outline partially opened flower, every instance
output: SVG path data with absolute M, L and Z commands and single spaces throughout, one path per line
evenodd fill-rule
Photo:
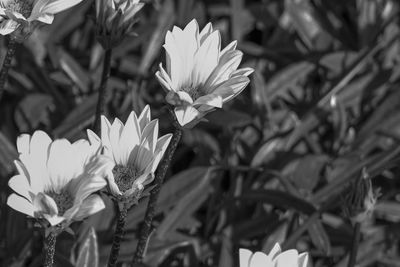
M 129 199 L 136 200 L 139 198 L 144 186 L 150 183 L 154 178 L 154 173 L 173 135 L 169 134 L 158 137 L 158 120 L 151 120 L 150 107 L 146 106 L 138 118 L 136 114 L 132 111 L 124 125 L 117 117 L 112 124 L 103 115 L 101 123 L 101 141 L 104 147 L 104 154 L 112 160 L 115 166 L 108 176 L 108 182 L 111 194 L 118 199 L 123 200 Z M 92 132 L 93 138 L 98 137 Z
M 17 193 L 12 193 L 8 198 L 7 203 L 11 208 L 35 218 L 47 220 L 51 226 L 60 225 L 66 228 L 71 222 L 81 220 L 99 211 L 105 207 L 101 197 L 93 193 L 106 186 L 105 174 L 111 166 L 104 156 L 98 156 L 100 149 L 99 144 L 92 144 L 85 140 L 79 140 L 71 144 L 65 139 L 52 140 L 44 131 L 36 131 L 33 135 L 23 134 L 17 139 L 17 147 L 19 154 L 19 160 L 14 161 L 19 174 L 12 177 L 8 184 Z
M 71 7 L 83 1 L 84 0 L 0 0 L 0 15 L 3 19 L 0 23 L 0 35 L 6 35 L 12 33 L 19 28 L 25 35 L 29 34 L 32 30 L 33 23 L 40 22 L 48 24 L 52 23 L 54 18 L 54 14 L 58 13 Z
M 139 0 L 96 0 L 96 31 L 98 39 L 105 49 L 114 47 L 120 43 L 126 35 L 131 33 L 133 25 L 136 21 L 135 16 L 138 11 L 144 6 L 144 3 L 140 3 Z
M 200 33 L 197 20 L 192 20 L 183 30 L 175 26 L 172 32 L 168 31 L 166 37 L 164 47 L 166 51 L 166 71 L 160 63 L 156 76 L 163 87 L 168 91 L 166 99 L 170 104 L 175 106 L 175 113 L 179 123 L 183 126 L 202 118 L 206 113 L 216 108 L 221 108 L 224 103 L 232 99 L 242 91 L 250 81 L 247 76 L 254 71 L 250 68 L 244 68 L 238 69 L 243 53 L 236 49 L 236 41 L 231 42 L 221 51 L 221 38 L 218 30 L 213 30 L 211 23 L 208 23 Z
M 293 249 L 282 252 L 280 247 L 277 242 L 273 248 L 268 255 L 262 252 L 257 252 L 253 253 L 247 249 L 239 249 L 239 257 L 240 267 L 307 267 L 308 261 L 308 254 L 304 253 L 298 254 L 297 250 Z

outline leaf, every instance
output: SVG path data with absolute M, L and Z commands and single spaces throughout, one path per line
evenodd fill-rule
M 277 152 L 282 151 L 285 146 L 285 139 L 281 138 L 275 138 L 268 141 L 261 146 L 254 156 L 251 162 L 251 167 L 260 166 L 268 163 L 275 158 Z
M 166 0 L 163 4 L 160 14 L 158 15 L 158 19 L 157 26 L 154 30 L 150 40 L 146 45 L 147 48 L 141 60 L 139 70 L 142 75 L 146 75 L 153 62 L 159 54 L 165 35 L 172 25 L 175 19 L 174 5 L 172 0 Z
M 288 66 L 280 70 L 276 73 L 274 73 L 272 77 L 268 80 L 265 86 L 265 97 L 271 102 L 279 96 L 283 96 L 287 94 L 290 89 L 295 85 L 302 79 L 308 75 L 314 68 L 313 64 L 309 62 L 303 61 L 304 62 L 295 63 Z
M 288 176 L 295 185 L 297 185 L 297 188 L 305 189 L 311 192 L 318 183 L 322 173 L 323 168 L 324 168 L 328 161 L 328 156 L 322 154 L 320 155 L 306 155 L 292 161 L 283 169 L 282 174 Z
M 243 38 L 243 36 L 253 29 L 252 24 L 254 23 L 254 19 L 250 12 L 246 9 L 244 4 L 244 0 L 230 0 L 231 7 L 232 29 L 232 37 L 233 39 L 238 41 L 240 43 Z
M 13 161 L 19 156 L 15 147 L 1 131 L 0 133 L 0 174 L 2 177 L 6 177 L 11 174 L 14 170 L 14 166 Z
M 331 250 L 332 250 L 329 237 L 328 236 L 320 220 L 316 220 L 308 226 L 308 232 L 315 247 L 321 249 L 324 254 L 328 256 L 331 254 Z
M 88 93 L 91 80 L 90 82 L 90 77 L 88 73 L 71 55 L 67 52 L 59 48 L 56 54 L 59 66 L 69 77 L 81 90 L 83 92 Z
M 97 243 L 97 239 L 95 230 L 91 227 L 88 233 L 87 237 L 82 245 L 81 245 L 77 261 L 75 266 L 78 267 L 98 267 L 98 261 L 99 257 Z
M 320 20 L 317 13 L 312 6 L 309 1 L 303 0 L 285 0 L 285 7 L 292 21 L 293 26 L 295 27 L 302 40 L 306 44 L 309 49 L 323 50 L 327 48 L 332 41 L 331 36 L 326 33 L 320 24 Z
M 253 191 L 248 191 L 244 193 L 236 199 L 243 201 L 257 201 L 257 203 L 267 203 L 279 207 L 287 209 L 291 209 L 292 208 L 298 211 L 302 212 L 306 214 L 311 214 L 316 211 L 315 207 L 310 203 L 305 200 L 299 198 L 282 191 L 272 190 L 251 190 Z
M 220 254 L 219 258 L 220 260 L 218 266 L 219 267 L 227 267 L 234 266 L 233 253 L 232 254 L 233 249 L 232 236 L 232 228 L 233 227 L 229 226 L 223 230 L 221 238 L 222 238 L 222 242 Z
M 64 137 L 69 138 L 73 137 L 77 135 L 84 129 L 88 127 L 92 122 L 94 118 L 96 104 L 97 102 L 97 94 L 93 94 L 82 101 L 79 105 L 75 107 L 53 132 L 55 136 L 60 136 Z
M 158 228 L 156 233 L 159 239 L 163 239 L 168 233 L 173 231 L 180 226 L 186 217 L 190 216 L 208 197 L 208 196 L 211 191 L 211 185 L 210 181 L 212 177 L 213 172 L 216 168 L 209 168 L 200 179 L 197 180 L 195 185 L 192 189 L 187 191 L 185 195 L 181 197 L 179 202 L 175 205 L 173 209 L 167 213 L 165 219 L 163 220 Z
M 180 202 L 181 198 L 189 191 L 196 187 L 197 181 L 204 177 L 205 173 L 207 173 L 210 167 L 192 167 L 194 168 L 187 169 L 174 175 L 166 181 L 161 190 L 158 202 L 157 209 L 158 212 L 163 212 L 169 210 L 173 206 Z M 141 221 L 145 213 L 147 205 L 147 198 L 145 201 L 141 201 L 137 207 L 130 213 L 128 215 L 127 224 L 132 226 Z
M 374 209 L 374 213 L 377 218 L 383 219 L 387 220 L 391 222 L 398 223 L 400 222 L 400 203 L 393 201 L 379 201 L 376 205 Z
M 32 130 L 32 129 L 36 129 L 42 124 L 48 127 L 51 125 L 49 112 L 54 111 L 56 107 L 53 100 L 49 95 L 37 93 L 33 93 L 28 95 L 19 103 L 17 107 L 14 115 L 16 124 L 21 132 L 28 132 Z
M 230 128 L 243 127 L 251 123 L 252 121 L 252 117 L 246 113 L 234 110 L 229 110 L 219 109 L 209 113 L 206 117 L 206 118 L 209 122 L 209 123 L 222 127 Z

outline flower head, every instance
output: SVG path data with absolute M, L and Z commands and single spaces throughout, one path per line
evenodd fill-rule
M 53 226 L 61 224 L 66 227 L 72 222 L 81 220 L 105 207 L 101 198 L 97 195 L 91 194 L 103 188 L 107 184 L 104 178 L 107 168 L 112 167 L 104 157 L 98 155 L 101 147 L 92 144 L 85 140 L 79 140 L 71 144 L 65 139 L 52 140 L 44 131 L 36 131 L 33 135 L 23 134 L 17 138 L 17 147 L 19 154 L 19 160 L 14 160 L 18 173 L 10 179 L 8 185 L 17 193 L 12 193 L 8 198 L 7 203 L 11 208 L 35 218 L 47 220 Z
M 380 190 L 378 189 L 374 190 L 370 177 L 365 168 L 364 168 L 361 176 L 357 177 L 357 179 L 350 184 L 350 186 L 345 194 L 344 202 L 342 206 L 343 212 L 346 217 L 350 219 L 350 221 L 354 223 L 358 222 L 361 223 L 367 220 L 369 216 L 373 213 L 377 200 L 380 195 Z
M 306 253 L 298 254 L 297 250 L 293 249 L 282 252 L 280 247 L 277 242 L 273 248 L 268 255 L 261 252 L 252 253 L 249 249 L 239 249 L 239 255 L 240 267 L 301 267 L 307 267 L 308 261 L 308 254 Z
M 139 198 L 144 186 L 150 183 L 154 178 L 154 173 L 171 139 L 171 133 L 158 138 L 158 120 L 151 120 L 149 106 L 146 106 L 138 118 L 136 114 L 132 111 L 124 125 L 117 117 L 112 124 L 103 116 L 101 123 L 101 142 L 104 147 L 104 154 L 109 157 L 115 165 L 108 175 L 108 182 L 111 194 L 117 198 L 127 199 L 128 198 L 136 200 Z M 93 132 L 93 136 L 97 137 Z
M 18 35 L 21 35 L 21 39 L 31 33 L 33 29 L 37 24 L 36 22 L 40 22 L 48 24 L 51 24 L 54 18 L 54 14 L 58 13 L 71 7 L 81 2 L 83 0 L 0 0 L 0 16 L 3 20 L 0 20 L 0 35 L 6 35 L 12 33 L 18 29 L 19 31 Z
M 175 106 L 175 113 L 179 123 L 183 126 L 201 118 L 208 112 L 216 108 L 221 108 L 224 103 L 232 99 L 242 91 L 249 82 L 248 75 L 252 73 L 254 69 L 248 68 L 237 69 L 242 59 L 243 53 L 236 49 L 236 41 L 231 42 L 221 52 L 221 38 L 218 30 L 214 30 L 210 22 L 199 32 L 198 24 L 196 20 L 192 20 L 183 30 L 175 26 L 172 31 L 168 31 L 166 37 L 164 47 L 166 51 L 166 71 L 160 63 L 156 76 L 161 84 L 168 92 L 166 99 L 168 103 Z
M 131 33 L 133 26 L 135 22 L 135 15 L 144 5 L 144 3 L 140 3 L 139 0 L 96 0 L 96 30 L 98 39 L 104 48 L 110 48 L 114 47 L 120 43 L 127 34 Z

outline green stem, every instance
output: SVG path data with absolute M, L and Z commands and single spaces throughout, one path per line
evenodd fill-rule
M 8 76 L 8 72 L 11 66 L 11 63 L 15 53 L 16 44 L 16 40 L 14 37 L 10 37 L 9 40 L 7 48 L 7 53 L 4 59 L 2 67 L 0 74 L 0 102 L 5 89 L 5 84 Z
M 155 179 L 155 186 L 150 194 L 143 225 L 140 232 L 135 254 L 133 259 L 133 263 L 138 263 L 142 262 L 144 253 L 148 242 L 149 234 L 150 236 L 152 222 L 156 212 L 156 207 L 160 191 L 167 171 L 174 154 L 182 135 L 182 130 L 178 125 L 175 129 L 172 139 L 167 149 L 163 159 L 158 169 Z
M 56 237 L 57 237 L 56 233 L 52 232 L 50 232 L 46 238 L 45 243 L 45 256 L 44 267 L 52 267 L 54 263 L 54 258 L 56 241 Z
M 113 240 L 111 251 L 108 262 L 108 267 L 115 267 L 118 259 L 120 249 L 120 245 L 124 235 L 124 230 L 127 214 L 127 206 L 124 204 L 121 208 L 117 209 L 119 210 L 118 218 L 114 235 Z
M 112 51 L 112 50 L 113 49 L 109 48 L 105 50 L 105 54 L 103 64 L 103 68 L 101 81 L 100 86 L 98 91 L 99 93 L 97 105 L 96 110 L 94 126 L 94 130 L 96 134 L 100 134 L 101 122 L 101 115 L 104 114 L 107 96 L 107 83 L 110 76 L 111 63 Z
M 360 239 L 360 232 L 361 224 L 358 222 L 356 222 L 354 226 L 353 234 L 352 247 L 350 252 L 348 264 L 347 266 L 350 267 L 354 267 L 356 263 L 358 248 L 359 243 Z

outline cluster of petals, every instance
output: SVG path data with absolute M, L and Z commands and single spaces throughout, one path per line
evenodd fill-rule
M 53 226 L 62 223 L 67 225 L 72 222 L 81 220 L 95 213 L 104 208 L 104 204 L 100 196 L 93 193 L 106 186 L 104 176 L 108 168 L 112 167 L 103 156 L 99 156 L 100 147 L 87 141 L 82 139 L 72 143 L 65 139 L 52 140 L 44 131 L 36 131 L 32 136 L 25 134 L 20 135 L 17 140 L 17 147 L 19 154 L 19 159 L 15 163 L 18 173 L 9 180 L 9 186 L 17 193 L 12 193 L 8 198 L 7 203 L 10 207 L 31 217 L 47 220 Z
M 268 255 L 262 252 L 257 252 L 253 253 L 247 249 L 239 249 L 239 257 L 240 267 L 307 267 L 308 263 L 308 253 L 303 253 L 299 254 L 297 250 L 293 249 L 288 250 L 283 252 L 282 251 L 278 243 L 277 242 Z
M 175 26 L 172 31 L 168 31 L 166 37 L 164 47 L 166 51 L 166 71 L 160 63 L 156 76 L 162 86 L 168 93 L 166 99 L 171 105 L 175 106 L 174 110 L 178 121 L 183 126 L 192 126 L 207 113 L 216 108 L 221 108 L 224 103 L 232 99 L 236 96 L 246 87 L 249 82 L 248 76 L 253 72 L 253 68 L 245 68 L 237 69 L 242 59 L 243 53 L 236 49 L 237 42 L 233 41 L 221 50 L 221 39 L 219 30 L 213 30 L 212 24 L 208 23 L 199 33 L 199 27 L 196 20 L 192 20 L 183 30 Z
M 119 44 L 122 40 L 125 35 L 130 33 L 133 25 L 135 21 L 135 16 L 137 12 L 141 10 L 144 5 L 145 4 L 138 1 L 140 0 L 96 0 L 96 26 L 97 36 L 101 44 L 106 48 L 111 48 Z
M 134 195 L 142 191 L 143 187 L 153 181 L 154 177 L 154 173 L 170 142 L 172 135 L 170 134 L 158 137 L 159 128 L 157 119 L 151 121 L 150 107 L 146 105 L 139 117 L 132 111 L 124 124 L 116 117 L 112 124 L 102 115 L 101 128 L 101 141 L 98 136 L 93 137 L 103 144 L 103 154 L 109 158 L 115 166 L 113 171 L 109 171 L 107 177 L 110 190 L 112 194 L 117 197 L 128 197 Z M 130 173 L 134 175 L 133 179 L 127 180 L 119 180 L 117 176 L 121 176 L 120 169 L 130 170 Z
M 88 140 L 79 140 L 71 144 L 67 139 L 59 139 L 52 141 L 50 137 L 42 131 L 36 131 L 33 135 L 23 134 L 16 139 L 20 159 L 14 161 L 19 173 L 10 179 L 9 185 L 15 192 L 10 195 L 7 202 L 11 208 L 35 218 L 47 220 L 53 226 L 63 223 L 68 226 L 71 222 L 81 220 L 104 208 L 104 204 L 99 195 L 93 193 L 108 185 L 111 194 L 119 200 L 139 197 L 145 185 L 149 184 L 154 178 L 154 173 L 171 139 L 171 133 L 158 138 L 158 120 L 151 120 L 150 107 L 146 106 L 139 117 L 132 111 L 124 125 L 117 117 L 112 124 L 102 115 L 101 138 L 88 129 Z
M 67 9 L 83 1 L 81 0 L 0 0 L 0 35 L 6 35 L 12 33 L 21 26 L 29 29 L 32 22 L 40 22 L 48 24 L 52 24 L 55 14 Z

